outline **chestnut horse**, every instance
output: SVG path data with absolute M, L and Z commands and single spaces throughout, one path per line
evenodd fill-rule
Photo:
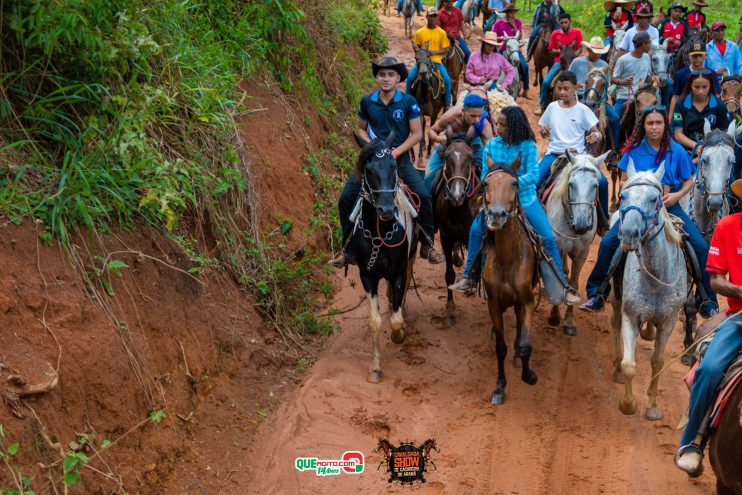
M 710 439 L 709 448 L 710 463 L 717 478 L 716 489 L 717 495 L 737 495 L 742 494 L 742 459 L 739 449 L 742 444 L 742 385 L 738 385 L 730 397 L 724 410 L 721 415 L 719 422 Z M 742 325 L 738 324 L 738 331 L 742 331 Z
M 507 347 L 504 337 L 503 314 L 507 308 L 514 307 L 516 319 L 516 338 L 514 347 L 522 363 L 521 379 L 531 385 L 537 384 L 537 374 L 528 366 L 532 348 L 530 331 L 535 309 L 534 287 L 537 281 L 536 256 L 525 226 L 525 219 L 519 203 L 517 172 L 521 159 L 520 154 L 512 164 L 496 164 L 488 157 L 489 172 L 484 182 L 484 215 L 488 232 L 485 237 L 484 249 L 485 261 L 483 279 L 492 326 L 491 335 L 496 342 L 496 352 L 498 364 L 498 378 L 496 388 L 491 398 L 492 405 L 504 404 L 506 387 L 505 366 Z

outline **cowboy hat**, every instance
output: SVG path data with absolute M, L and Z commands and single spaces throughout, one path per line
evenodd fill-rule
M 637 9 L 634 15 L 638 18 L 639 17 L 652 17 L 652 15 L 649 9 L 645 6 L 641 7 L 641 8 Z
M 709 5 L 702 0 L 695 0 L 691 3 L 694 5 L 701 7 L 706 7 Z
M 742 198 L 742 179 L 737 179 L 729 186 L 732 192 L 737 196 L 741 198 Z
M 400 78 L 400 82 L 404 82 L 407 77 L 408 71 L 404 63 L 400 63 L 396 58 L 392 57 L 384 57 L 377 62 L 372 62 L 372 72 L 374 77 L 376 77 L 379 71 L 383 69 L 391 69 L 395 71 L 399 74 Z
M 507 3 L 504 8 L 503 11 L 503 12 L 514 11 L 516 12 L 520 9 L 517 9 L 514 3 Z
M 487 43 L 495 46 L 499 46 L 502 42 L 502 39 L 498 35 L 498 34 L 492 31 L 487 31 L 484 35 L 484 37 L 477 37 L 483 43 Z
M 681 9 L 683 13 L 687 12 L 688 8 L 681 3 L 679 2 L 673 2 L 668 9 L 668 12 L 672 11 L 672 10 L 677 8 Z
M 636 2 L 635 0 L 607 0 L 604 4 L 604 9 L 607 11 L 611 11 L 615 9 L 615 8 L 619 6 L 627 9 L 631 9 L 635 6 Z
M 604 54 L 608 52 L 611 46 L 604 46 L 604 41 L 600 37 L 596 36 L 591 38 L 589 42 L 583 41 L 580 43 L 594 53 L 599 54 Z

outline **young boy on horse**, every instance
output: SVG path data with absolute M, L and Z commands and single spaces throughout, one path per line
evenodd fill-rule
M 582 43 L 584 40 L 581 30 L 571 27 L 571 16 L 567 12 L 559 15 L 559 21 L 560 29 L 552 32 L 548 47 L 550 54 L 554 56 L 554 61 L 552 66 L 543 80 L 540 90 L 540 95 L 541 111 L 533 112 L 537 115 L 540 115 L 549 103 L 547 97 L 554 77 L 561 71 L 560 58 L 561 47 L 571 46 L 577 56 L 582 51 Z
M 432 204 L 430 195 L 425 188 L 423 179 L 413 165 L 409 156 L 413 146 L 422 140 L 422 127 L 420 119 L 420 110 L 415 98 L 396 89 L 396 85 L 407 77 L 408 72 L 404 64 L 391 57 L 384 57 L 377 63 L 372 63 L 372 71 L 380 88 L 362 98 L 358 114 L 359 120 L 357 133 L 362 139 L 370 141 L 376 138 L 387 139 L 393 132 L 392 154 L 398 163 L 397 174 L 420 199 L 420 209 L 418 219 L 424 234 L 421 243 L 420 256 L 433 264 L 443 263 L 444 257 L 435 250 L 432 244 L 434 234 Z M 338 257 L 329 262 L 332 266 L 341 267 L 355 263 L 354 253 L 344 251 L 354 227 L 350 217 L 358 200 L 361 189 L 361 177 L 350 176 L 339 198 L 339 213 L 343 236 L 343 250 Z
M 443 0 L 443 6 L 438 12 L 436 24 L 444 30 L 453 44 L 457 44 L 462 50 L 464 57 L 462 65 L 466 64 L 470 55 L 470 50 L 462 35 L 464 19 L 461 10 L 454 6 L 454 0 Z M 450 56 L 458 56 L 455 52 Z
M 662 44 L 664 40 L 668 40 L 667 50 L 672 54 L 676 53 L 682 43 L 688 39 L 690 28 L 682 16 L 687 11 L 687 7 L 678 2 L 673 2 L 669 9 L 669 16 L 658 25 L 659 36 L 659 43 Z
M 536 186 L 540 187 L 550 174 L 552 165 L 557 158 L 561 156 L 568 150 L 581 154 L 585 152 L 585 143 L 595 143 L 601 139 L 602 134 L 598 128 L 599 122 L 597 118 L 589 108 L 576 100 L 577 82 L 575 74 L 569 71 L 563 71 L 557 77 L 556 92 L 559 99 L 549 104 L 539 121 L 539 129 L 542 137 L 549 139 L 547 150 L 539 165 L 539 177 Z M 608 212 L 608 183 L 606 177 L 601 173 L 599 180 L 599 200 L 605 220 L 609 217 Z
M 465 98 L 462 107 L 455 106 L 439 117 L 429 131 L 429 139 L 438 144 L 432 151 L 426 168 L 425 183 L 426 190 L 432 195 L 432 189 L 435 179 L 443 165 L 442 151 L 448 140 L 447 131 L 450 127 L 451 133 L 466 133 L 472 125 L 475 129 L 474 137 L 470 143 L 474 155 L 473 159 L 478 169 L 481 165 L 483 148 L 487 141 L 493 137 L 494 132 L 489 119 L 489 113 L 485 110 L 486 102 L 480 95 L 470 93 Z
M 427 48 L 430 53 L 430 60 L 435 66 L 440 73 L 444 83 L 445 89 L 445 95 L 444 106 L 447 111 L 451 104 L 451 80 L 447 70 L 442 62 L 443 55 L 447 54 L 450 46 L 450 43 L 446 32 L 437 25 L 438 12 L 434 7 L 430 7 L 426 14 L 427 25 L 416 32 L 413 39 L 413 43 L 419 48 Z M 413 65 L 406 82 L 406 90 L 407 94 L 411 94 L 413 84 L 417 77 L 418 72 L 417 65 Z
M 688 234 L 688 241 L 696 255 L 701 270 L 705 270 L 708 245 L 696 225 L 680 206 L 679 202 L 690 190 L 693 184 L 695 168 L 688 154 L 681 145 L 672 139 L 666 108 L 660 105 L 654 105 L 644 109 L 618 166 L 622 172 L 621 177 L 623 183 L 626 179 L 630 159 L 633 163 L 636 171 L 656 171 L 664 162 L 664 175 L 662 181 L 664 192 L 662 204 L 669 212 L 682 220 L 684 229 Z M 616 222 L 605 235 L 599 245 L 598 257 L 587 281 L 586 288 L 588 301 L 579 308 L 589 312 L 598 312 L 603 310 L 609 281 L 613 270 L 618 266 L 614 258 L 620 246 L 619 231 L 621 222 Z M 702 302 L 700 309 L 701 317 L 708 318 L 718 311 L 716 296 L 708 277 L 704 276 L 700 282 L 706 290 L 709 299 Z
M 699 431 L 706 412 L 714 404 L 717 388 L 722 380 L 724 371 L 738 354 L 742 345 L 742 212 L 723 217 L 717 224 L 710 244 L 706 269 L 711 275 L 711 284 L 717 293 L 727 297 L 729 308 L 727 312 L 728 318 L 718 327 L 695 374 L 689 400 L 688 422 L 680 441 L 680 447 L 675 456 L 675 464 L 693 478 L 699 476 L 703 472 L 702 456 L 708 436 L 707 431 Z M 738 198 L 742 198 L 742 180 L 737 180 L 729 187 Z
M 532 31 L 527 44 L 527 48 L 526 53 L 530 52 L 531 47 L 537 36 L 541 28 L 544 21 L 549 18 L 555 20 L 566 11 L 559 5 L 553 3 L 553 0 L 543 0 L 536 8 L 531 23 Z
M 691 29 L 700 29 L 706 25 L 706 15 L 702 11 L 703 8 L 709 6 L 702 0 L 695 0 L 691 3 L 694 5 L 694 9 L 691 11 L 686 13 L 683 18 Z

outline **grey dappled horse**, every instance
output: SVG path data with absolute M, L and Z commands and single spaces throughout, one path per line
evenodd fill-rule
M 401 7 L 401 12 L 404 18 L 404 22 L 405 36 L 411 39 L 413 37 L 414 25 L 415 0 L 404 0 Z
M 663 187 L 660 181 L 664 173 L 664 161 L 655 172 L 636 172 L 633 161 L 629 160 L 627 181 L 621 190 L 618 217 L 620 224 L 619 237 L 622 249 L 627 252 L 620 297 L 617 290 L 612 291 L 614 299 L 612 321 L 615 348 L 614 365 L 614 380 L 625 385 L 624 394 L 619 404 L 619 410 L 625 414 L 634 414 L 637 408 L 632 388 L 636 367 L 635 354 L 637 338 L 643 325 L 647 324 L 650 333 L 656 329 L 655 336 L 642 331 L 641 336 L 647 340 L 655 340 L 654 351 L 651 358 L 652 378 L 648 390 L 648 403 L 644 417 L 649 420 L 659 420 L 664 416 L 657 402 L 658 374 L 664 363 L 664 350 L 685 300 L 688 288 L 686 264 L 681 246 L 682 238 L 672 224 L 662 202 Z
M 507 90 L 513 98 L 517 99 L 520 93 L 520 85 L 522 78 L 521 71 L 528 70 L 528 67 L 522 67 L 520 56 L 522 46 L 525 44 L 525 41 L 521 41 L 522 34 L 519 30 L 514 37 L 505 35 L 505 56 L 515 70 L 515 74 L 513 80 Z
M 567 152 L 568 163 L 560 175 L 546 203 L 546 212 L 553 230 L 566 272 L 568 258 L 572 260 L 571 267 L 568 271 L 571 286 L 578 290 L 580 272 L 585 262 L 598 225 L 597 201 L 598 195 L 598 183 L 600 176 L 599 166 L 606 159 L 610 152 L 605 153 L 597 158 L 587 154 L 573 155 Z M 566 335 L 576 335 L 573 306 L 567 306 L 565 313 L 563 330 Z M 548 320 L 549 324 L 556 326 L 561 322 L 560 306 L 554 305 Z
M 671 64 L 668 49 L 668 39 L 665 39 L 662 44 L 653 43 L 650 58 L 651 58 L 652 72 L 658 79 L 658 88 L 664 88 L 666 84 L 667 80 L 670 75 Z

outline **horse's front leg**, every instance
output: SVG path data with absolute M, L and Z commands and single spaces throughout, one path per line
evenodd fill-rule
M 621 364 L 621 368 L 624 379 L 624 395 L 619 404 L 619 408 L 622 413 L 629 415 L 635 413 L 637 407 L 632 388 L 633 384 L 633 379 L 636 373 L 635 348 L 641 322 L 632 320 L 622 309 L 621 320 L 622 318 L 621 330 L 623 345 L 623 358 Z
M 381 317 L 379 312 L 378 295 L 378 281 L 375 281 L 366 294 L 369 301 L 369 327 L 372 339 L 372 361 L 367 378 L 368 382 L 376 383 L 380 383 L 382 372 L 380 366 L 380 343 Z
M 569 275 L 570 285 L 579 292 L 579 278 L 582 267 L 586 261 L 588 249 L 587 248 L 579 253 L 576 257 L 572 259 L 571 268 Z M 572 336 L 576 336 L 576 324 L 574 320 L 574 306 L 568 305 L 565 311 L 563 331 L 566 335 Z
M 661 408 L 657 404 L 657 394 L 659 374 L 664 365 L 664 350 L 671 334 L 676 318 L 671 318 L 669 322 L 666 322 L 662 325 L 657 327 L 657 331 L 654 350 L 651 360 L 652 376 L 648 390 L 648 405 L 644 415 L 646 419 L 652 421 L 662 419 L 663 415 Z
M 445 258 L 446 263 L 445 278 L 445 282 L 447 287 L 454 283 L 455 279 L 455 272 L 453 266 L 453 243 L 451 243 L 448 237 L 441 232 L 441 244 Z M 446 306 L 447 314 L 447 322 L 448 326 L 452 326 L 455 321 L 455 314 L 454 316 L 455 305 L 453 297 L 453 291 L 447 288 L 447 302 Z
M 390 281 L 391 293 L 390 303 L 392 310 L 392 314 L 390 320 L 391 332 L 391 339 L 394 343 L 401 344 L 405 338 L 405 323 L 403 313 L 403 303 L 406 290 L 407 272 L 407 267 L 406 267 Z
M 530 385 L 535 385 L 538 380 L 536 373 L 531 369 L 529 364 L 532 351 L 532 344 L 530 336 L 530 329 L 535 309 L 535 302 L 531 301 L 519 306 L 515 309 L 523 314 L 521 321 L 522 327 L 522 331 L 520 343 L 517 350 L 522 362 L 522 373 L 521 377 L 523 381 Z
M 496 405 L 500 405 L 504 404 L 505 400 L 506 376 L 505 371 L 505 361 L 507 353 L 507 347 L 504 338 L 503 315 L 498 303 L 492 299 L 490 294 L 487 295 L 491 297 L 488 300 L 488 305 L 492 326 L 491 336 L 495 341 L 498 366 L 498 378 L 496 387 L 491 398 L 491 404 Z
M 620 300 L 614 300 L 612 303 L 611 326 L 611 331 L 614 342 L 614 349 L 613 370 L 612 375 L 614 382 L 621 384 L 625 383 L 621 367 L 621 362 L 623 357 L 621 333 L 621 317 L 622 313 Z

